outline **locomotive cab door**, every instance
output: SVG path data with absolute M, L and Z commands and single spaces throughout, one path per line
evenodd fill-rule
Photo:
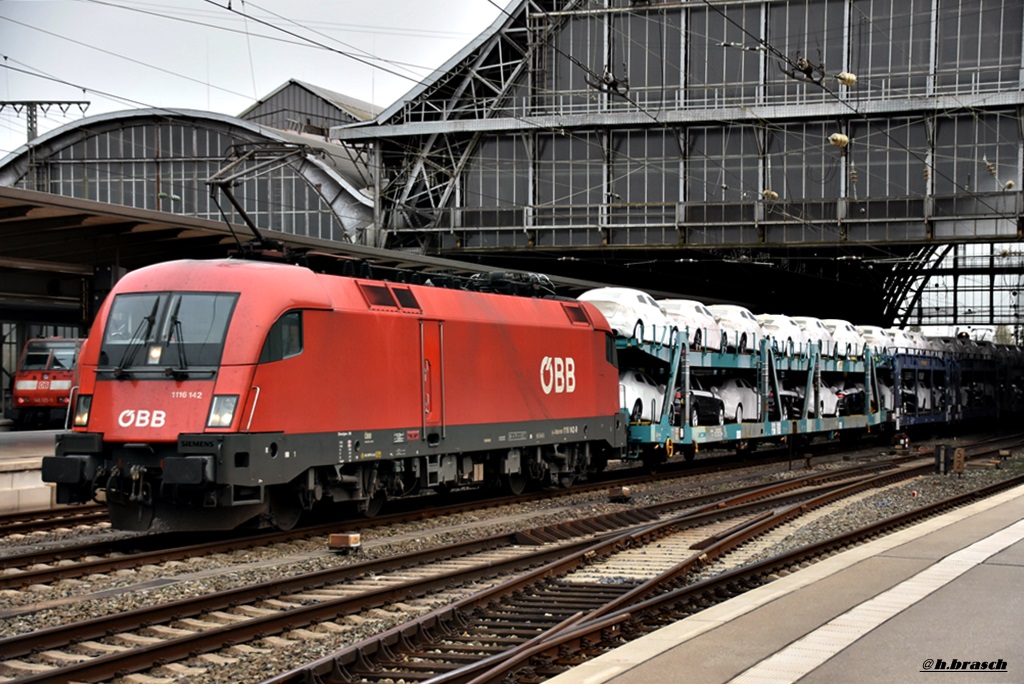
M 423 411 L 422 434 L 431 446 L 437 445 L 445 436 L 445 399 L 443 337 L 443 321 L 420 320 L 420 365 L 421 395 Z

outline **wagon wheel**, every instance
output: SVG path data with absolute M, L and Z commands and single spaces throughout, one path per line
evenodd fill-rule
M 657 472 L 659 468 L 665 461 L 664 451 L 653 448 L 647 448 L 642 453 L 641 458 L 644 468 L 648 473 L 653 474 Z

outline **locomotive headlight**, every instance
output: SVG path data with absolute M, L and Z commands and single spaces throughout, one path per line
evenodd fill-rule
M 92 396 L 90 395 L 81 395 L 77 398 L 73 423 L 74 427 L 85 427 L 88 425 Z
M 154 365 L 159 364 L 162 356 L 162 347 L 159 345 L 154 345 L 149 348 L 147 359 L 147 363 L 150 365 Z
M 215 395 L 212 402 L 207 427 L 218 428 L 223 428 L 230 427 L 232 423 L 238 400 L 238 395 Z

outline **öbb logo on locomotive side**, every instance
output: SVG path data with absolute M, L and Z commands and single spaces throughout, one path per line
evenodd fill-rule
M 143 409 L 137 410 L 128 409 L 121 412 L 118 417 L 118 423 L 121 427 L 126 428 L 134 426 L 141 428 L 149 427 L 154 428 L 159 428 L 164 427 L 166 420 L 166 412 L 162 410 L 155 410 L 151 411 Z
M 542 389 L 546 395 L 553 392 L 557 394 L 574 392 L 576 388 L 575 367 L 575 360 L 571 357 L 543 357 L 540 367 L 540 380 Z

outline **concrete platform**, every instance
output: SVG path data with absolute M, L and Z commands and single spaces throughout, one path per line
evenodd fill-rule
M 0 433 L 0 514 L 24 512 L 51 508 L 55 505 L 54 500 L 55 487 L 42 482 L 40 470 L 43 455 L 54 454 L 54 440 L 58 431 L 46 430 L 44 431 L 12 432 Z
M 559 684 L 646 684 L 735 682 L 739 684 L 878 682 L 1008 683 L 1024 681 L 1024 486 L 933 519 L 833 557 L 681 621 L 595 659 L 549 681 Z

